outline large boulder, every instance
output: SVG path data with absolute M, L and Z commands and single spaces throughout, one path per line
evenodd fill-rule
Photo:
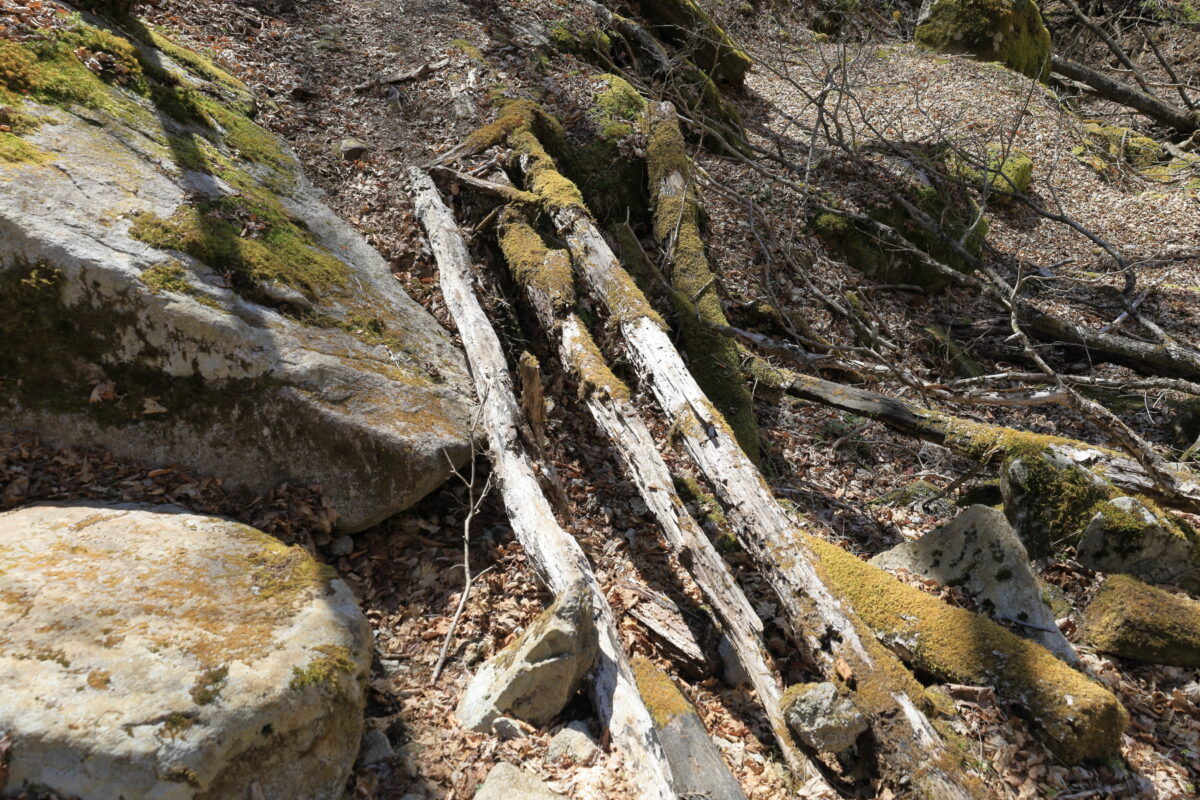
M 1041 644 L 1068 662 L 1075 664 L 1077 657 L 1071 645 L 1057 628 L 1053 614 L 1043 598 L 1041 586 L 1031 567 L 1027 551 L 1001 512 L 983 505 L 975 505 L 964 510 L 949 524 L 929 532 L 918 540 L 903 543 L 871 559 L 871 563 L 888 570 L 903 569 L 961 589 L 978 604 L 981 610 L 993 618 L 1016 623 L 1018 633 Z
M 1200 537 L 1194 529 L 1168 517 L 1162 512 L 1153 510 L 1144 502 L 1132 497 L 1122 496 L 1102 504 L 1086 528 L 1078 545 L 1076 559 L 1085 566 L 1099 571 L 1127 573 L 1148 582 L 1172 584 L 1195 594 L 1200 593 Z
M 1000 62 L 1014 70 L 1030 77 L 1045 80 L 1049 78 L 1051 42 L 1036 2 L 1032 0 L 923 0 L 914 39 L 918 43 L 942 52 L 970 54 L 982 60 Z
M 482 665 L 470 682 L 460 699 L 455 715 L 464 727 L 481 732 L 490 730 L 493 722 L 503 715 L 513 716 L 538 727 L 545 726 L 554 719 L 578 690 L 584 677 L 591 671 L 600 650 L 593 615 L 592 595 L 587 583 L 580 581 L 569 587 L 510 644 Z
M 417 501 L 469 455 L 469 393 L 464 360 L 435 320 L 401 290 L 383 258 L 327 207 L 284 144 L 253 122 L 254 102 L 240 82 L 127 18 L 128 31 L 63 15 L 45 38 L 0 42 L 0 107 L 10 132 L 0 132 L 0 332 L 7 342 L 0 354 L 0 414 L 4 427 L 34 430 L 55 445 L 103 446 L 123 458 L 152 464 L 173 463 L 263 492 L 285 481 L 321 484 L 346 530 L 361 529 Z
M 290 547 L 248 526 L 167 506 L 42 504 L 0 514 L 0 721 L 0 734 L 13 736 L 8 759 L 8 791 L 37 786 L 83 800 L 249 798 L 255 782 L 265 797 L 321 800 L 338 798 L 354 760 L 363 728 L 364 687 L 372 650 L 370 630 L 348 587 L 297 547 Z
M 1002 464 L 1000 474 L 1005 516 L 1020 537 L 1030 556 L 1036 559 L 1050 556 L 1068 545 L 1074 545 L 1092 517 L 1097 505 L 1120 494 L 1107 479 L 1061 453 L 1048 449 L 1009 456 Z

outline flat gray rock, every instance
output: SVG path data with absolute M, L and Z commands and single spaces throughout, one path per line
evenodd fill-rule
M 1125 573 L 1150 583 L 1171 584 L 1195 594 L 1200 592 L 1200 535 L 1168 519 L 1161 518 L 1135 497 L 1122 496 L 1104 503 L 1089 523 L 1077 547 L 1077 560 L 1085 566 L 1099 571 Z
M 599 651 L 590 592 L 584 582 L 578 582 L 562 593 L 549 608 L 536 618 L 516 640 L 483 664 L 470 681 L 456 709 L 455 715 L 463 726 L 479 732 L 489 731 L 494 721 L 503 715 L 514 717 L 540 728 L 551 722 L 578 690 L 585 675 L 592 669 Z
M 556 761 L 561 758 L 569 758 L 574 764 L 588 764 L 599 751 L 598 745 L 590 732 L 588 724 L 584 721 L 578 720 L 570 723 L 551 738 L 547 750 L 547 760 Z
M 0 161 L 0 332 L 7 343 L 0 356 L 0 425 L 32 431 L 54 445 L 102 447 L 125 459 L 153 465 L 173 464 L 263 493 L 289 481 L 321 485 L 343 530 L 364 528 L 412 504 L 445 480 L 450 468 L 468 458 L 471 396 L 464 358 L 438 323 L 400 288 L 383 257 L 327 206 L 284 144 L 244 115 L 250 102 L 244 88 L 195 75 L 162 53 L 139 44 L 142 56 L 196 89 L 226 125 L 215 127 L 174 107 L 161 108 L 129 87 L 94 79 L 105 104 L 95 107 L 56 107 L 26 101 L 19 111 L 41 120 L 36 129 L 21 136 L 34 155 L 23 161 Z
M 499 763 L 489 772 L 487 777 L 474 796 L 476 800 L 568 800 L 565 796 L 552 791 L 546 785 L 536 774 L 507 763 Z
M 0 702 L 0 729 L 14 736 L 8 759 L 8 792 L 35 785 L 84 800 L 247 798 L 255 781 L 265 797 L 328 800 L 338 799 L 355 758 L 363 726 L 364 687 L 373 649 L 369 628 L 348 587 L 297 547 L 290 547 L 248 526 L 167 506 L 40 504 L 0 514 Z
M 904 569 L 946 585 L 960 588 L 978 604 L 983 612 L 994 618 L 1015 622 L 1019 633 L 1041 644 L 1069 663 L 1076 663 L 1078 659 L 1071 645 L 1057 628 L 1053 614 L 1043 599 L 1041 586 L 1031 567 L 1028 553 L 1002 513 L 987 506 L 975 505 L 960 512 L 951 523 L 928 533 L 918 540 L 904 543 L 874 557 L 870 563 L 885 569 Z

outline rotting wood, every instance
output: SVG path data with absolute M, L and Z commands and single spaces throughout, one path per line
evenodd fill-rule
M 827 679 L 844 682 L 836 665 L 848 664 L 864 708 L 869 712 L 886 780 L 908 796 L 947 800 L 982 796 L 983 788 L 965 773 L 921 709 L 924 691 L 893 653 L 883 648 L 843 601 L 830 590 L 821 577 L 819 562 L 801 535 L 800 528 L 774 498 L 760 473 L 736 442 L 725 421 L 704 396 L 644 296 L 610 250 L 573 185 L 559 173 L 540 146 L 521 153 L 520 161 L 530 190 L 541 194 L 556 228 L 567 244 L 576 268 L 619 329 L 633 365 L 679 433 L 687 451 L 716 490 L 741 531 L 743 542 L 778 596 L 795 642 Z
M 590 689 L 598 717 L 606 724 L 614 746 L 621 751 L 630 780 L 642 797 L 658 800 L 676 800 L 672 776 L 650 714 L 638 690 L 609 605 L 579 543 L 558 525 L 518 434 L 520 412 L 500 343 L 473 291 L 469 253 L 453 217 L 429 175 L 417 167 L 408 171 L 417 215 L 425 229 L 440 272 L 440 282 L 446 305 L 458 327 L 481 407 L 480 420 L 488 436 L 491 457 L 512 528 L 539 574 L 557 595 L 579 579 L 585 581 L 592 590 L 600 650 Z
M 628 388 L 612 373 L 585 326 L 574 312 L 574 297 L 569 270 L 565 277 L 557 272 L 564 266 L 570 270 L 567 253 L 548 249 L 523 215 L 510 209 L 500 216 L 500 244 L 512 273 L 529 298 L 546 333 L 557 343 L 561 361 L 579 383 L 587 409 L 620 455 L 626 471 L 659 524 L 667 540 L 713 608 L 757 694 L 788 767 L 796 777 L 821 783 L 820 773 L 796 747 L 778 704 L 782 691 L 780 677 L 762 643 L 762 623 L 726 565 L 675 491 L 672 476 L 638 410 L 632 404 Z M 538 270 L 529 260 L 540 262 L 543 268 Z
M 1200 112 L 1181 109 L 1105 75 L 1101 72 L 1062 56 L 1051 55 L 1051 65 L 1053 70 L 1067 77 L 1085 84 L 1104 98 L 1137 110 L 1154 121 L 1184 133 L 1200 130 Z

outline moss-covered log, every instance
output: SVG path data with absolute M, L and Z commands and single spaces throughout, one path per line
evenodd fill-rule
M 1007 457 L 1056 451 L 1074 463 L 1093 470 L 1125 492 L 1160 497 L 1161 489 L 1135 461 L 1114 450 L 1063 437 L 1031 433 L 1001 426 L 967 420 L 863 389 L 806 375 L 795 375 L 786 389 L 789 394 L 876 420 L 906 434 L 943 445 L 959 454 L 975 460 L 1003 461 Z M 1200 509 L 1200 482 L 1192 472 L 1181 464 L 1171 467 L 1176 480 L 1176 495 L 1162 501 L 1192 509 Z
M 676 778 L 676 787 L 681 797 L 704 797 L 713 800 L 746 800 L 738 781 L 733 777 L 696 711 L 665 672 L 647 659 L 639 658 L 633 661 L 633 668 L 638 687 L 653 715 L 656 729 Z
M 695 0 L 640 0 L 638 5 L 645 16 L 671 40 L 677 43 L 689 53 L 693 62 L 719 83 L 741 84 L 752 63 L 750 58 Z
M 776 502 L 757 468 L 743 452 L 724 419 L 699 388 L 645 298 L 602 237 L 585 205 L 561 174 L 551 175 L 555 164 L 541 148 L 529 146 L 518 159 L 526 178 L 526 189 L 540 193 L 536 186 L 546 186 L 542 201 L 571 254 L 576 269 L 594 295 L 601 300 L 625 342 L 634 367 L 650 387 L 687 450 L 735 518 L 744 542 L 778 596 L 796 642 L 827 679 L 836 679 L 844 663 L 860 678 L 859 696 L 878 742 L 882 779 L 904 796 L 946 800 L 983 796 L 983 788 L 967 775 L 921 709 L 928 704 L 919 685 L 894 655 L 880 645 L 839 595 L 831 592 L 815 571 L 813 556 L 789 514 Z
M 668 258 L 672 302 L 678 317 L 690 368 L 700 386 L 729 422 L 744 450 L 756 462 L 759 457 L 759 438 L 752 397 L 741 369 L 741 351 L 736 340 L 719 329 L 729 325 L 721 303 L 717 276 L 710 267 L 700 229 L 701 207 L 692 176 L 692 168 L 674 107 L 669 103 L 654 103 L 647 110 L 649 140 L 646 157 L 648 164 L 652 199 L 654 204 L 653 223 L 654 232 Z
M 1086 610 L 1084 631 L 1085 639 L 1099 651 L 1141 662 L 1200 668 L 1200 602 L 1147 585 L 1128 575 L 1112 575 L 1107 578 Z
M 1128 716 L 1118 700 L 1110 692 L 1069 667 L 1043 647 L 1010 632 L 981 615 L 949 606 L 928 594 L 900 582 L 882 570 L 827 542 L 808 536 L 808 544 L 820 559 L 820 571 L 830 584 L 842 591 L 877 637 L 919 671 L 951 683 L 993 686 L 1000 701 L 1021 707 L 1044 740 L 1063 761 L 1071 763 L 1117 755 Z

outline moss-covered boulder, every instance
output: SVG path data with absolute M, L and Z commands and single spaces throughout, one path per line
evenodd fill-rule
M 741 84 L 752 63 L 750 57 L 711 17 L 697 0 L 640 0 L 637 4 L 641 11 L 667 39 L 677 42 L 690 54 L 691 61 L 718 83 Z
M 1200 603 L 1190 598 L 1147 585 L 1128 575 L 1112 575 L 1107 578 L 1085 612 L 1084 638 L 1097 650 L 1140 662 L 1200 668 Z
M 913 285 L 927 292 L 935 292 L 949 285 L 948 278 L 924 264 L 916 254 L 881 239 L 871 230 L 835 213 L 821 213 L 812 220 L 812 227 L 821 238 L 841 251 L 848 264 L 877 282 Z M 967 252 L 977 258 L 981 253 L 990 227 L 979 206 L 963 186 L 955 186 L 905 164 L 897 164 L 892 177 L 895 189 L 922 212 L 939 223 L 947 236 L 959 241 Z M 969 265 L 952 247 L 913 218 L 905 208 L 881 197 L 865 209 L 868 215 L 894 229 L 922 251 L 954 269 L 969 272 Z
M 967 53 L 986 61 L 997 61 L 1027 76 L 1044 80 L 1049 78 L 1050 37 L 1035 0 L 925 0 L 921 8 L 914 37 L 916 42 L 941 52 L 952 53 Z
M 1200 536 L 1192 527 L 1181 520 L 1168 515 L 1149 501 L 1123 495 L 1101 504 L 1084 531 L 1077 547 L 1077 560 L 1085 566 L 1101 571 L 1127 573 L 1148 582 L 1171 584 L 1200 595 Z
M 1001 485 L 1005 514 L 1033 558 L 1043 558 L 1076 543 L 1100 504 L 1119 495 L 1119 491 L 1105 478 L 1051 449 L 1047 448 L 1010 455 L 1001 465 Z
M 37 788 L 68 798 L 250 798 L 255 782 L 263 796 L 332 800 L 339 797 L 361 741 L 366 678 L 373 651 L 369 628 L 348 587 L 298 547 L 291 547 L 247 526 L 166 506 L 44 504 L 0 514 L 0 723 L 0 729 L 13 737 L 6 761 L 8 792 Z
M 1007 148 L 989 142 L 983 154 L 971 159 L 963 155 L 950 159 L 950 165 L 958 175 L 984 193 L 995 191 L 1020 194 L 1028 191 L 1032 183 L 1033 167 L 1032 159 L 1024 151 L 1014 147 Z
M 0 332 L 10 344 L 0 352 L 0 417 L 6 427 L 30 429 L 61 445 L 102 446 L 131 461 L 178 464 L 261 492 L 292 481 L 321 484 L 346 530 L 365 527 L 421 498 L 469 454 L 469 393 L 464 361 L 441 326 L 399 288 L 383 258 L 327 207 L 284 144 L 253 122 L 254 101 L 238 80 L 131 19 L 113 25 L 69 15 L 42 38 L 0 42 L 0 101 L 12 131 L 0 133 Z

